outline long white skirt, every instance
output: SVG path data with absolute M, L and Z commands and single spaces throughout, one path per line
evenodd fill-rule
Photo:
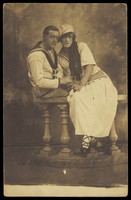
M 116 115 L 117 105 L 117 91 L 109 77 L 107 78 L 103 78 L 97 79 L 82 87 L 80 91 L 74 92 L 71 90 L 67 99 L 69 103 L 70 111 L 70 117 L 73 124 L 75 128 L 75 134 L 78 135 L 85 135 L 97 137 L 104 137 L 108 136 L 115 116 Z

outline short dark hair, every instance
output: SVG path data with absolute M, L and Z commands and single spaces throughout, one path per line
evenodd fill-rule
M 43 35 L 48 35 L 48 34 L 50 30 L 57 31 L 59 32 L 59 29 L 57 27 L 50 25 L 48 26 L 46 26 L 43 31 Z

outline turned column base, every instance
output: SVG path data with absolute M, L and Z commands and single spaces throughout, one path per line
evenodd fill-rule
M 43 158 L 47 158 L 47 157 L 55 155 L 59 153 L 59 148 L 53 148 L 49 145 L 45 145 L 45 147 L 41 150 L 39 155 L 43 157 Z
M 115 156 L 119 156 L 121 153 L 121 151 L 118 146 L 114 145 L 113 145 L 108 149 L 107 150 L 105 153 L 108 155 Z
M 121 152 L 121 151 L 117 145 L 116 145 L 118 138 L 118 136 L 116 132 L 115 125 L 115 121 L 114 119 L 111 129 L 109 136 L 110 144 L 109 150 L 108 148 L 107 153 L 113 156 L 116 156 L 120 154 Z
M 52 155 L 52 147 L 49 145 L 45 145 L 45 146 L 40 152 L 40 156 L 46 157 L 50 157 L 48 156 Z
M 60 141 L 61 139 L 62 147 L 62 148 L 59 153 L 58 156 L 62 158 L 68 158 L 72 156 L 73 154 L 72 150 L 68 147 L 70 139 L 70 136 L 68 130 L 68 122 L 69 124 L 68 120 L 69 118 L 68 109 L 68 105 L 66 104 L 60 104 L 56 106 L 60 109 L 61 121 L 62 131 Z
M 59 157 L 64 158 L 68 158 L 74 155 L 72 150 L 70 148 L 64 147 L 63 150 L 62 148 L 58 154 Z

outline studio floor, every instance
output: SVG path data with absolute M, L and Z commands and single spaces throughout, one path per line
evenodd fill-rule
M 62 166 L 56 167 L 42 164 L 36 162 L 32 162 L 33 155 L 37 155 L 40 151 L 42 147 L 40 146 L 5 146 L 4 149 L 4 184 L 15 185 L 33 185 L 50 184 L 62 186 L 81 186 L 110 187 L 118 185 L 128 185 L 128 163 L 126 162 L 112 166 L 97 166 L 80 168 L 74 166 L 69 168 L 66 166 Z M 120 149 L 127 155 L 127 144 L 119 144 Z

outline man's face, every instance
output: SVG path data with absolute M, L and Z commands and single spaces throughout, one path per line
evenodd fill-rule
M 58 41 L 59 36 L 59 32 L 58 31 L 50 30 L 49 29 L 48 35 L 45 35 L 44 37 L 44 41 L 47 47 L 50 49 L 55 47 Z

